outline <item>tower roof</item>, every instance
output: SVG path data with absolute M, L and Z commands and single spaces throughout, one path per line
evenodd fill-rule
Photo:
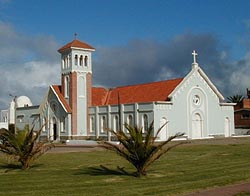
M 88 44 L 84 42 L 82 42 L 76 39 L 75 39 L 71 42 L 70 42 L 59 49 L 58 52 L 62 53 L 63 51 L 71 48 L 81 48 L 91 50 L 95 50 L 95 48 L 94 48 Z

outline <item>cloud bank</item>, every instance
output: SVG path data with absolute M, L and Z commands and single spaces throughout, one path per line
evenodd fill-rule
M 25 95 L 31 98 L 33 104 L 39 104 L 44 95 L 45 92 L 50 84 L 61 82 L 60 81 L 60 58 L 59 54 L 57 53 L 58 45 L 52 36 L 44 36 L 40 35 L 35 37 L 29 36 L 18 32 L 9 24 L 0 22 L 0 71 L 1 75 L 0 80 L 0 87 L 1 91 L 0 98 L 0 108 L 3 109 L 7 108 L 11 99 L 10 94 L 17 96 Z
M 245 96 L 245 89 L 250 87 L 250 53 L 246 47 L 246 54 L 237 61 L 232 61 L 230 55 L 230 48 L 221 43 L 215 35 L 209 33 L 203 34 L 184 33 L 164 41 L 146 40 L 136 39 L 129 41 L 126 45 L 107 47 L 102 46 L 96 48 L 93 60 L 93 82 L 95 86 L 99 86 L 112 87 L 157 81 L 183 77 L 191 70 L 192 58 L 191 52 L 195 49 L 198 53 L 198 63 L 209 77 L 222 93 L 226 97 L 230 95 L 241 93 Z M 6 109 L 11 99 L 10 94 L 19 96 L 25 95 L 31 98 L 33 104 L 39 104 L 50 84 L 60 84 L 60 56 L 56 50 L 61 47 L 53 37 L 47 35 L 29 36 L 16 31 L 11 24 L 0 22 L 0 71 L 1 75 L 0 80 L 0 86 L 1 90 L 0 99 L 0 109 Z
M 227 96 L 239 93 L 245 95 L 245 89 L 249 87 L 250 89 L 250 54 L 248 51 L 245 56 L 238 60 L 233 62 L 230 57 L 230 48 L 225 46 L 219 41 L 215 35 L 211 34 L 202 34 L 184 33 L 164 42 L 160 43 L 152 40 L 136 40 L 130 41 L 127 45 L 123 46 L 104 48 L 101 47 L 97 49 L 97 58 L 94 62 L 93 68 L 94 82 L 98 85 L 103 85 L 109 87 L 142 83 L 183 77 L 191 70 L 192 58 L 191 52 L 194 50 L 198 51 L 198 63 L 212 81 L 223 94 L 226 98 Z

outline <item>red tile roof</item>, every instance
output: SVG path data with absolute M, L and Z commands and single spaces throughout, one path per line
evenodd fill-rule
M 95 106 L 104 105 L 106 101 L 108 93 L 108 89 L 107 89 L 100 87 L 92 87 L 92 105 Z
M 97 88 L 93 87 L 92 90 L 92 105 L 94 106 L 109 105 L 115 105 L 119 104 L 118 102 L 121 104 L 134 103 L 148 102 L 161 101 L 167 101 L 168 97 L 171 93 L 183 79 L 184 78 L 180 78 L 176 79 L 157 82 L 143 84 L 133 85 L 129 86 L 117 87 L 113 89 Z M 119 98 L 120 100 L 118 101 L 118 95 L 119 93 Z
M 79 48 L 90 49 L 94 50 L 94 48 L 88 44 L 80 41 L 76 39 L 71 42 L 62 47 L 57 51 L 60 52 L 60 53 L 67 49 L 69 49 L 73 47 Z
M 54 91 L 58 97 L 60 102 L 61 102 L 66 110 L 66 112 L 71 113 L 72 113 L 72 110 L 65 99 L 64 98 L 64 97 L 61 92 L 61 86 L 59 85 L 52 85 L 52 87 Z

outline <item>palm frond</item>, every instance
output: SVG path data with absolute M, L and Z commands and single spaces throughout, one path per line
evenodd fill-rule
M 127 134 L 122 131 L 118 131 L 108 130 L 116 137 L 120 144 L 116 144 L 109 142 L 103 142 L 99 145 L 104 148 L 115 152 L 119 155 L 124 158 L 129 162 L 136 168 L 138 176 L 142 175 L 146 175 L 146 171 L 149 166 L 163 155 L 173 148 L 177 146 L 183 144 L 179 142 L 172 145 L 166 148 L 166 145 L 171 141 L 176 138 L 184 135 L 184 133 L 178 133 L 173 136 L 169 137 L 167 140 L 156 144 L 156 139 L 163 128 L 166 124 L 163 125 L 159 128 L 154 137 L 154 124 L 152 121 L 144 137 L 143 129 L 137 126 L 132 126 L 125 123 L 124 125 L 128 133 Z
M 30 130 L 27 126 L 24 130 L 19 130 L 15 133 L 10 132 L 12 131 L 4 130 L 0 129 L 0 138 L 3 142 L 0 146 L 0 151 L 12 157 L 18 161 L 22 164 L 22 169 L 26 169 L 29 168 L 30 164 L 54 146 L 52 143 L 46 143 L 38 142 L 39 137 L 41 133 L 42 127 L 35 133 L 34 129 L 34 125 Z

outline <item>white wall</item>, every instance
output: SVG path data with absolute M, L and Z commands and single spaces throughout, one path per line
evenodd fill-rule
M 167 119 L 168 123 L 166 128 L 167 130 L 167 137 L 175 134 L 178 132 L 184 132 L 188 138 L 204 138 L 212 136 L 231 136 L 234 132 L 234 119 L 233 106 L 221 106 L 218 93 L 209 83 L 205 80 L 203 75 L 199 73 L 197 69 L 192 71 L 188 75 L 183 81 L 174 91 L 172 95 L 171 105 L 169 101 L 169 103 L 155 104 L 154 111 L 154 115 L 155 127 L 159 128 L 161 124 L 160 123 L 162 119 Z M 194 131 L 195 123 L 198 122 L 194 120 L 195 114 L 199 114 L 201 118 L 201 127 L 202 132 L 200 134 Z M 200 103 L 196 104 L 194 100 L 198 95 Z M 228 134 L 225 134 L 226 126 L 230 129 Z M 225 124 L 226 118 L 230 124 L 227 126 Z M 161 136 L 164 138 L 164 135 Z
M 0 122 L 0 130 L 1 128 L 8 129 L 8 122 Z

